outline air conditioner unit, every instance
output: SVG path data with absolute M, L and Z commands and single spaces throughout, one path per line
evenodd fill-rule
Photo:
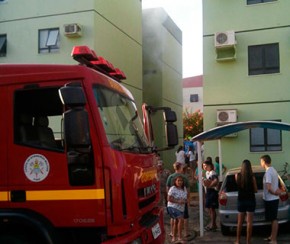
M 82 34 L 82 28 L 79 24 L 75 23 L 71 24 L 68 24 L 64 25 L 64 34 L 68 37 L 80 37 Z
M 236 44 L 235 33 L 234 31 L 227 31 L 223 32 L 219 32 L 215 33 L 215 47 L 217 48 L 221 48 L 233 46 Z
M 237 122 L 237 110 L 235 109 L 231 109 L 233 110 L 217 110 L 217 123 L 219 124 L 228 123 L 232 123 Z

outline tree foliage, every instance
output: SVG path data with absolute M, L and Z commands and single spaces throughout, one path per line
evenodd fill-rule
M 183 124 L 184 138 L 190 138 L 202 132 L 203 132 L 203 113 L 199 110 L 196 111 L 191 113 L 186 109 L 183 113 Z

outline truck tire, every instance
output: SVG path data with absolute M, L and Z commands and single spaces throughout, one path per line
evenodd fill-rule
M 2 233 L 0 237 L 0 243 L 3 244 L 36 244 L 37 242 L 36 240 L 32 240 L 32 238 L 31 238 L 26 235 L 18 233 L 10 233 L 4 234 Z M 41 243 L 41 240 L 39 240 L 40 242 L 38 243 Z

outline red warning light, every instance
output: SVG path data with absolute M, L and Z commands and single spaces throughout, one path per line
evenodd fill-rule
M 114 71 L 114 66 L 109 62 L 105 59 L 103 57 L 99 56 L 97 61 L 92 61 L 91 63 L 98 66 L 107 72 L 111 72 Z
M 116 68 L 115 67 L 115 71 L 111 72 L 110 73 L 111 76 L 116 77 L 116 78 L 121 80 L 126 79 L 126 77 L 124 73 L 124 71 L 123 73 L 120 69 Z
M 119 69 L 117 68 L 115 69 L 113 65 L 108 61 L 102 57 L 100 56 L 98 57 L 96 53 L 87 46 L 75 46 L 72 51 L 71 56 L 77 61 L 81 64 L 86 65 L 86 66 L 105 74 L 119 81 L 126 78 L 125 74 Z
M 80 62 L 81 62 L 80 60 L 84 59 L 88 61 L 91 61 L 98 60 L 98 58 L 94 51 L 92 50 L 87 46 L 75 46 L 72 51 L 71 56 L 76 60 Z

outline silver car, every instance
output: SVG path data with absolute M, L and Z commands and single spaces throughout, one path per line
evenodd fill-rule
M 237 196 L 238 198 L 237 185 L 235 179 L 235 174 L 240 172 L 241 167 L 238 168 L 230 169 L 226 174 L 223 182 L 220 189 L 219 194 L 219 213 L 220 219 L 221 231 L 223 235 L 228 235 L 232 229 L 237 226 L 237 218 L 238 214 L 237 207 Z M 256 208 L 253 219 L 253 226 L 271 225 L 271 223 L 266 221 L 265 217 L 263 195 L 263 178 L 265 171 L 261 166 L 251 166 L 256 179 L 258 190 L 256 194 Z M 289 221 L 289 207 L 288 192 L 283 181 L 279 176 L 279 183 L 280 189 L 283 189 L 283 193 L 280 197 L 278 213 L 278 223 L 285 223 Z M 245 221 L 243 225 L 246 225 Z

